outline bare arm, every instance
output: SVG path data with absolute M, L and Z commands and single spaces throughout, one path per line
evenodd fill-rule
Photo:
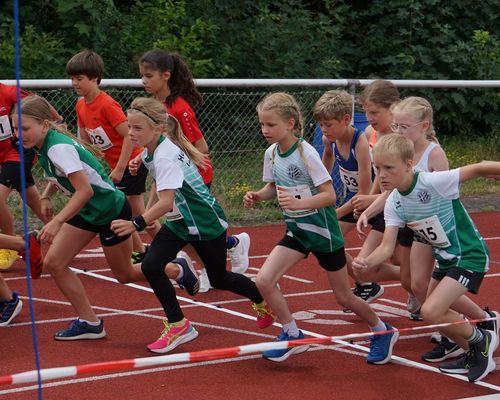
M 385 261 L 392 256 L 396 245 L 399 228 L 395 226 L 390 226 L 385 228 L 385 229 L 382 241 L 380 244 L 371 254 L 364 258 L 355 258 L 353 261 L 353 267 L 357 269 L 361 269 L 370 268 L 374 266 L 378 265 Z
M 460 178 L 460 182 L 462 182 L 473 179 L 479 177 L 483 177 L 496 179 L 500 179 L 500 162 L 492 161 L 483 161 L 479 163 L 472 164 L 459 168 Z
M 310 209 L 316 209 L 326 207 L 335 204 L 336 196 L 330 180 L 318 186 L 319 193 L 310 197 L 301 198 L 299 199 L 293 196 L 290 196 L 288 192 L 280 190 L 278 192 L 278 199 L 279 203 L 283 208 L 291 210 Z
M 323 164 L 329 173 L 331 174 L 332 172 L 334 161 L 334 155 L 332 150 L 330 141 L 324 136 L 322 136 L 322 142 L 324 146 L 324 152 L 323 150 L 322 160 Z
M 262 188 L 258 192 L 251 191 L 247 192 L 244 196 L 243 201 L 245 208 L 251 208 L 255 203 L 268 200 L 275 198 L 277 194 L 275 185 L 273 182 L 269 182 Z
M 115 167 L 111 172 L 109 176 L 111 180 L 115 183 L 121 182 L 124 173 L 128 165 L 129 160 L 133 150 L 133 146 L 128 135 L 128 122 L 124 121 L 115 127 L 116 132 L 124 139 L 123 142 L 119 159 Z

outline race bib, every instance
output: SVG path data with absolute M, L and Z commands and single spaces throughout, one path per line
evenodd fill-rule
M 7 115 L 2 115 L 4 116 L 0 116 L 0 141 L 7 139 L 11 137 L 12 137 L 12 131 L 9 119 Z
M 111 148 L 113 144 L 102 127 L 98 127 L 94 129 L 86 128 L 85 129 L 91 141 L 91 143 L 97 146 L 103 151 L 104 151 Z
M 292 196 L 298 199 L 312 197 L 312 194 L 309 188 L 309 186 L 304 184 L 305 185 L 301 185 L 293 187 L 276 186 L 277 192 L 286 192 L 290 196 Z M 291 210 L 282 208 L 285 214 L 290 217 L 295 218 L 307 216 L 312 215 L 317 213 L 317 209 L 313 209 Z
M 437 216 L 436 215 L 420 220 L 412 222 L 407 224 L 408 227 L 434 247 L 442 248 L 449 247 L 451 244 Z
M 172 210 L 166 214 L 165 215 L 167 221 L 173 221 L 183 219 L 183 217 L 179 209 L 174 202 Z
M 348 191 L 353 192 L 358 192 L 359 184 L 359 175 L 358 171 L 352 171 L 344 169 L 342 166 L 339 166 L 339 172 L 342 179 L 342 181 L 348 190 Z

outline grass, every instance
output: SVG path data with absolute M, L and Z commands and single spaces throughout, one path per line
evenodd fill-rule
M 265 143 L 262 148 L 233 152 L 213 152 L 212 157 L 215 178 L 212 187 L 212 192 L 221 204 L 232 226 L 278 222 L 283 218 L 275 200 L 258 204 L 251 210 L 245 209 L 242 204 L 242 198 L 247 191 L 260 189 L 263 185 L 262 178 L 262 163 Z M 441 143 L 446 153 L 450 163 L 450 168 L 454 168 L 484 160 L 500 160 L 500 137 L 493 135 L 473 139 L 473 143 L 464 137 L 446 137 L 441 139 Z M 500 181 L 480 178 L 463 184 L 461 190 L 463 196 L 495 194 L 500 194 Z M 22 215 L 20 197 L 16 192 L 9 195 L 8 204 L 14 215 L 17 230 L 21 228 Z M 45 185 L 40 167 L 35 166 L 33 171 L 40 193 Z M 62 208 L 66 202 L 65 197 L 57 193 L 52 202 L 56 212 Z M 41 223 L 30 212 L 30 228 L 40 227 Z

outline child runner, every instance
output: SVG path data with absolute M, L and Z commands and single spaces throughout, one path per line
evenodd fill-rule
M 1 273 L 0 276 L 0 327 L 6 326 L 21 312 L 23 302 L 18 298 L 18 293 L 10 289 Z M 35 232 L 28 234 L 29 240 L 29 250 L 31 277 L 37 277 L 41 272 L 43 263 L 43 259 L 41 251 L 40 244 L 37 239 Z M 0 234 L 0 246 L 4 248 L 16 250 L 20 256 L 24 258 L 25 242 L 23 238 L 19 236 L 15 236 Z
M 109 176 L 118 189 L 124 192 L 135 216 L 145 212 L 144 195 L 146 187 L 147 169 L 141 165 L 132 177 L 128 169 L 129 161 L 141 153 L 141 149 L 134 149 L 128 137 L 127 118 L 120 105 L 109 95 L 98 88 L 104 73 L 104 64 L 102 58 L 95 52 L 88 50 L 84 50 L 73 56 L 66 65 L 66 73 L 71 76 L 72 84 L 77 95 L 81 96 L 76 105 L 77 118 L 80 136 L 83 140 L 99 147 L 111 169 Z M 133 262 L 140 262 L 145 253 L 146 248 L 138 234 L 132 234 L 134 255 Z M 152 239 L 159 229 L 159 223 L 152 225 L 148 231 Z
M 5 85 L 0 83 L 0 216 L 0 231 L 5 234 L 10 235 L 14 235 L 14 222 L 13 217 L 7 205 L 7 198 L 13 190 L 21 192 L 20 171 L 20 155 L 18 149 L 17 138 L 12 134 L 12 130 L 9 115 L 17 101 L 17 86 Z M 40 210 L 40 196 L 36 187 L 31 170 L 35 156 L 34 151 L 29 149 L 24 149 L 24 156 L 26 195 L 27 204 L 42 221 L 47 222 Z M 0 269 L 8 269 L 18 257 L 18 252 L 13 249 L 0 249 Z M 51 106 L 51 112 L 52 118 L 56 121 L 61 121 L 62 117 Z M 31 94 L 21 89 L 21 99 Z
M 386 80 L 376 80 L 362 90 L 359 101 L 362 106 L 370 125 L 365 130 L 366 137 L 371 151 L 378 138 L 383 136 L 392 132 L 390 125 L 392 121 L 391 105 L 400 100 L 398 88 L 391 82 Z M 382 286 L 375 282 L 366 281 L 360 280 L 354 276 L 350 267 L 349 270 L 350 274 L 356 281 L 356 285 L 353 292 L 358 296 L 369 302 L 379 297 L 383 294 L 384 290 Z M 360 254 L 369 254 L 380 242 L 384 230 L 383 215 L 378 215 L 373 217 L 372 221 L 372 229 L 365 239 Z M 380 192 L 379 186 L 376 176 L 369 195 L 361 194 L 352 199 L 355 217 L 359 216 L 363 210 L 367 208 L 378 196 Z M 390 280 L 395 279 L 399 279 L 398 272 L 398 268 L 386 263 L 380 266 L 384 271 L 386 277 Z
M 23 138 L 23 146 L 27 148 L 35 148 L 39 161 L 49 182 L 42 196 L 48 198 L 59 189 L 70 198 L 66 205 L 40 231 L 38 238 L 51 244 L 44 261 L 44 268 L 51 274 L 59 288 L 75 309 L 79 318 L 72 321 L 68 328 L 55 334 L 55 340 L 99 339 L 106 336 L 103 324 L 103 320 L 99 320 L 92 308 L 79 278 L 69 267 L 69 263 L 98 233 L 107 262 L 118 281 L 125 283 L 145 280 L 139 264 L 132 266 L 131 262 L 132 242 L 128 235 L 118 237 L 110 228 L 111 220 L 118 218 L 130 219 L 133 215 L 124 193 L 115 187 L 97 157 L 98 150 L 87 143 L 80 141 L 62 126 L 52 123 L 49 104 L 44 98 L 36 96 L 27 96 L 21 103 Z M 17 116 L 12 115 L 13 129 L 17 131 Z M 42 202 L 42 212 L 50 205 Z
M 451 309 L 452 305 L 467 292 L 477 293 L 489 265 L 489 253 L 486 245 L 459 199 L 459 186 L 461 182 L 481 176 L 500 178 L 500 162 L 483 162 L 448 171 L 430 173 L 413 171 L 414 146 L 412 142 L 401 135 L 393 134 L 380 138 L 373 150 L 374 163 L 383 189 L 392 191 L 386 203 L 384 211 L 386 226 L 382 243 L 368 257 L 354 259 L 355 268 L 369 268 L 389 258 L 395 247 L 399 228 L 407 225 L 421 238 L 432 245 L 434 256 L 438 263 L 432 275 L 427 297 L 421 309 L 424 320 L 432 324 L 448 323 L 452 325 L 438 329 L 468 352 L 455 361 L 440 365 L 440 370 L 449 373 L 466 373 L 470 382 L 481 380 L 496 367 L 493 354 L 498 342 L 497 332 L 473 326 L 462 319 L 460 315 Z
M 277 196 L 284 215 L 287 228 L 285 236 L 271 252 L 257 275 L 257 285 L 266 300 L 276 314 L 283 327 L 276 341 L 283 341 L 301 339 L 305 337 L 297 327 L 284 298 L 277 285 L 279 279 L 291 268 L 312 251 L 321 266 L 327 272 L 328 279 L 338 302 L 342 305 L 351 309 L 368 324 L 373 332 L 394 330 L 390 333 L 373 335 L 367 363 L 384 364 L 390 360 L 393 347 L 399 333 L 388 324 L 381 321 L 366 302 L 354 295 L 349 286 L 343 238 L 339 229 L 334 207 L 335 197 L 330 175 L 322 163 L 316 150 L 301 138 L 303 128 L 299 106 L 291 95 L 284 93 L 274 93 L 268 95 L 257 105 L 257 109 L 261 130 L 267 142 L 271 144 L 265 152 L 263 179 L 267 184 L 257 192 L 247 192 L 244 198 L 244 207 L 251 207 L 258 202 L 272 199 Z M 278 362 L 286 360 L 290 355 L 306 351 L 309 346 L 305 345 L 282 350 L 270 350 L 263 353 L 264 358 Z
M 400 133 L 413 142 L 415 151 L 413 171 L 428 172 L 448 170 L 448 161 L 443 149 L 439 146 L 433 126 L 433 112 L 432 107 L 426 99 L 419 97 L 408 97 L 392 106 L 393 118 L 392 128 L 394 132 Z M 418 304 L 424 304 L 435 261 L 432 252 L 432 248 L 426 241 L 421 239 L 418 235 L 414 235 L 414 240 L 411 247 L 410 262 L 411 290 L 415 294 Z M 430 351 L 422 355 L 422 359 L 429 362 L 439 362 L 462 355 L 464 352 L 462 348 L 443 336 L 438 345 Z M 465 295 L 452 305 L 454 310 L 472 319 L 480 319 L 498 316 L 497 311 L 491 311 L 487 308 L 483 310 Z M 374 202 L 364 213 L 360 220 L 384 208 L 380 201 L 384 196 Z M 479 326 L 487 329 L 497 331 L 497 323 L 480 323 Z M 421 320 L 420 309 L 411 314 L 411 318 Z M 370 210 L 379 203 L 379 209 L 375 211 Z M 365 214 L 368 210 L 369 214 Z
M 167 114 L 162 104 L 153 98 L 136 98 L 127 111 L 130 137 L 135 147 L 146 147 L 142 154 L 142 161 L 155 181 L 157 193 L 146 212 L 131 219 L 116 219 L 111 225 L 114 232 L 119 236 L 127 235 L 136 230 L 141 231 L 149 222 L 166 215 L 166 221 L 154 239 L 142 263 L 142 269 L 155 294 L 161 303 L 166 315 L 165 327 L 157 340 L 147 346 L 150 351 L 158 353 L 169 352 L 181 344 L 195 339 L 198 335 L 197 331 L 183 315 L 173 287 L 168 278 L 178 274 L 182 277 L 190 268 L 182 270 L 173 263 L 186 265 L 186 261 L 178 260 L 180 250 L 188 244 L 192 245 L 205 266 L 211 283 L 216 288 L 230 291 L 248 298 L 253 302 L 258 315 L 257 324 L 261 329 L 273 324 L 274 317 L 252 280 L 241 274 L 226 271 L 226 234 L 227 224 L 223 211 L 204 183 L 198 170 L 204 164 L 206 157 L 193 146 L 184 136 L 177 120 L 172 116 Z M 198 292 L 198 282 L 192 272 L 190 280 L 196 280 L 191 294 Z M 165 264 L 171 267 L 167 277 L 163 271 Z
M 178 120 L 184 134 L 188 140 L 196 149 L 207 156 L 203 167 L 198 168 L 205 184 L 210 188 L 213 177 L 213 171 L 209 156 L 209 149 L 201 131 L 193 109 L 203 105 L 203 100 L 194 83 L 192 74 L 186 62 L 176 53 L 169 53 L 160 49 L 152 49 L 143 54 L 139 60 L 140 75 L 146 92 L 150 94 L 156 99 L 163 103 L 168 113 Z M 231 262 L 231 271 L 243 274 L 249 266 L 248 255 L 250 244 L 250 236 L 244 232 L 237 235 L 227 236 L 227 247 Z M 210 288 L 210 282 L 205 281 L 206 271 L 202 270 L 200 291 Z

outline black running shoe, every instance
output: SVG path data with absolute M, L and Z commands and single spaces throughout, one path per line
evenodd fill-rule
M 352 289 L 354 295 L 369 303 L 381 296 L 384 292 L 384 288 L 375 282 L 371 283 L 362 284 L 356 283 L 356 287 Z M 343 312 L 346 313 L 352 313 L 352 310 L 345 308 L 344 307 Z
M 450 341 L 446 337 L 442 337 L 442 338 L 438 345 L 436 346 L 430 351 L 421 356 L 423 360 L 429 362 L 441 362 L 447 359 L 457 357 L 464 354 L 464 350 L 459 346 L 457 344 Z
M 498 338 L 495 332 L 479 328 L 484 337 L 479 343 L 470 346 L 470 349 L 468 353 L 468 361 L 470 366 L 468 374 L 468 378 L 470 382 L 475 382 L 482 379 L 496 369 L 496 364 L 493 358 L 494 349 L 496 349 Z
M 190 257 L 184 251 L 180 251 L 177 255 L 177 258 L 171 262 L 178 264 L 183 270 L 183 275 L 181 279 L 177 282 L 180 288 L 184 289 L 192 296 L 196 295 L 199 290 L 199 281 L 198 276 L 194 268 Z
M 460 357 L 453 361 L 441 364 L 440 363 L 439 370 L 442 372 L 450 374 L 468 374 L 470 367 L 467 354 L 463 353 Z

